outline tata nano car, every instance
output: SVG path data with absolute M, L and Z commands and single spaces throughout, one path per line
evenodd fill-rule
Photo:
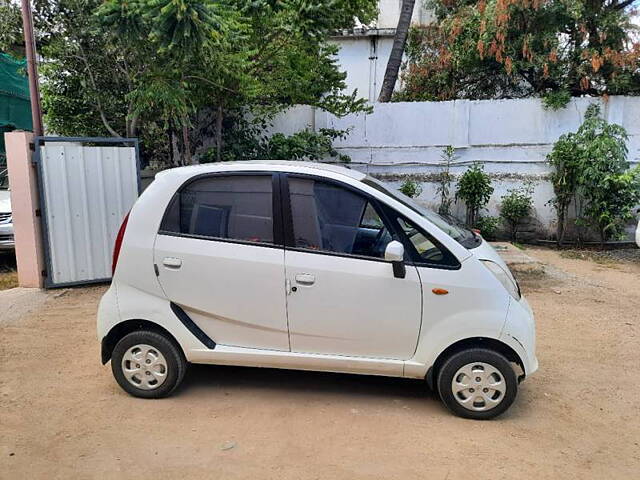
M 445 405 L 459 416 L 486 420 L 503 412 L 514 402 L 519 381 L 536 370 L 534 319 L 532 313 L 508 267 L 479 235 L 453 224 L 382 183 L 358 171 L 319 163 L 264 161 L 202 165 L 163 171 L 140 197 L 120 227 L 114 251 L 112 285 L 101 300 L 98 316 L 98 337 L 102 344 L 102 362 L 111 361 L 113 374 L 122 388 L 136 397 L 154 398 L 168 395 L 181 383 L 188 363 L 266 367 L 380 375 L 423 379 L 438 392 Z

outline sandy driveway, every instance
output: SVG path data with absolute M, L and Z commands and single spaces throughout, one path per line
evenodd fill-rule
M 102 288 L 73 289 L 16 323 L 0 326 L 0 478 L 133 478 L 156 479 L 200 478 L 349 479 L 462 479 L 539 478 L 622 479 L 640 478 L 640 264 L 598 264 L 592 261 L 562 258 L 552 251 L 532 250 L 533 255 L 548 264 L 545 274 L 537 270 L 523 278 L 523 287 L 537 315 L 540 371 L 524 383 L 514 406 L 500 419 L 489 422 L 475 422 L 452 417 L 419 381 L 228 367 L 192 367 L 178 394 L 166 400 L 148 401 L 130 398 L 117 387 L 108 366 L 100 366 L 94 315 Z

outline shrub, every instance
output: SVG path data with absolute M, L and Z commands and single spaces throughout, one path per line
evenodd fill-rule
M 451 205 L 453 201 L 450 194 L 451 186 L 454 177 L 450 172 L 451 165 L 456 160 L 455 150 L 453 146 L 448 146 L 443 149 L 441 156 L 443 161 L 441 169 L 436 178 L 436 194 L 440 197 L 440 201 L 438 209 L 438 213 L 442 215 L 450 215 Z
M 486 240 L 495 240 L 498 230 L 499 230 L 501 221 L 499 217 L 485 216 L 487 217 L 478 217 L 474 226 Z
M 406 179 L 398 190 L 408 197 L 414 198 L 418 196 L 422 193 L 423 189 L 421 185 L 415 181 L 410 179 Z
M 558 110 L 563 108 L 567 106 L 571 99 L 571 95 L 569 91 L 565 90 L 559 90 L 555 91 L 551 91 L 546 93 L 542 96 L 542 101 L 544 108 L 551 110 Z
M 487 204 L 494 190 L 492 186 L 489 176 L 485 173 L 482 165 L 475 163 L 460 177 L 457 186 L 456 198 L 460 198 L 465 202 L 466 208 L 466 224 L 471 227 L 476 223 L 476 219 L 480 210 Z
M 533 207 L 532 188 L 531 184 L 526 184 L 522 187 L 508 190 L 508 193 L 502 197 L 502 203 L 500 207 L 500 215 L 506 222 L 510 229 L 511 241 L 516 241 L 518 229 L 524 219 L 528 217 Z
M 554 170 L 551 177 L 554 188 L 555 197 L 552 202 L 558 214 L 558 244 L 563 241 L 568 208 L 572 201 L 576 208 L 576 224 L 578 228 L 578 241 L 581 242 L 581 228 L 585 225 L 593 227 L 597 230 L 602 244 L 609 238 L 620 234 L 625 221 L 631 218 L 633 209 L 640 200 L 640 172 L 636 169 L 630 171 L 626 158 L 628 153 L 626 142 L 628 137 L 624 128 L 615 124 L 610 124 L 600 116 L 600 107 L 594 104 L 588 107 L 582 124 L 577 132 L 564 135 L 557 141 L 547 158 Z
M 330 129 L 320 129 L 316 132 L 309 130 L 303 130 L 290 135 L 276 133 L 269 137 L 263 136 L 260 127 L 251 125 L 245 121 L 239 123 L 224 140 L 224 148 L 222 154 L 222 161 L 237 160 L 296 160 L 319 161 L 330 159 L 346 163 L 351 161 L 350 157 L 339 153 L 333 146 L 333 142 L 337 139 L 344 139 L 349 131 Z M 216 158 L 216 147 L 211 147 L 200 159 L 201 163 L 213 162 Z

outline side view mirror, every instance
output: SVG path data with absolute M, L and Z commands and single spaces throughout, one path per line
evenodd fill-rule
M 384 257 L 386 261 L 392 262 L 394 276 L 397 278 L 405 278 L 406 274 L 406 270 L 404 262 L 404 245 L 395 239 L 387 244 Z

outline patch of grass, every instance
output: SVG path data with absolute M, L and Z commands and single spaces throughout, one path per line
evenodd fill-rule
M 512 242 L 512 245 L 519 249 L 520 250 L 525 250 L 526 248 L 523 244 L 516 242 Z
M 17 287 L 18 285 L 18 277 L 17 272 L 13 271 L 7 272 L 0 272 L 0 290 L 4 290 Z

